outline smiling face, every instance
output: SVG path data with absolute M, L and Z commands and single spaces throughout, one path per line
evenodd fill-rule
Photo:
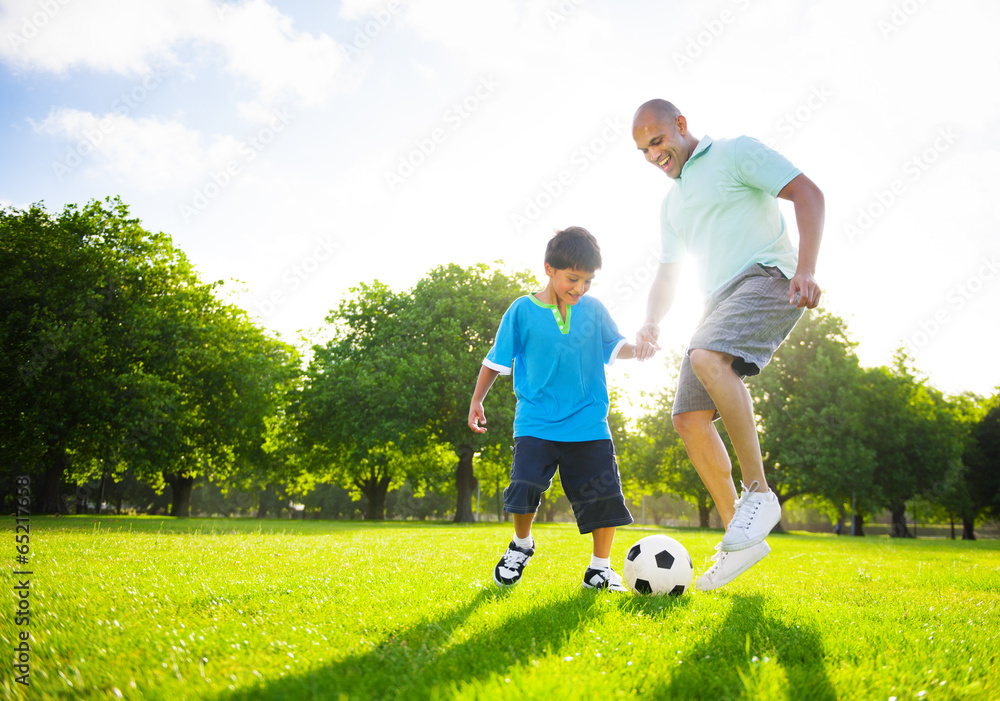
M 550 279 L 549 287 L 556 298 L 551 303 L 559 304 L 559 302 L 573 306 L 588 292 L 596 273 L 592 271 L 583 271 L 575 268 L 557 269 L 546 262 L 545 271 Z
M 649 162 L 673 179 L 678 178 L 684 165 L 697 145 L 697 140 L 693 139 L 687 130 L 686 119 L 681 115 L 673 117 L 651 110 L 640 109 L 633 122 L 633 137 L 638 148 Z

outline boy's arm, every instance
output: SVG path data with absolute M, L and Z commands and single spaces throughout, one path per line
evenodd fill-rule
M 483 433 L 487 430 L 485 426 L 479 426 L 480 422 L 485 425 L 486 420 L 482 403 L 495 380 L 500 373 L 484 365 L 483 365 L 480 370 L 476 386 L 470 407 L 468 419 L 468 424 L 471 430 L 478 433 Z
M 812 309 L 818 305 L 821 294 L 821 290 L 814 277 L 823 230 L 825 211 L 825 200 L 822 192 L 805 174 L 800 174 L 794 178 L 779 192 L 778 197 L 793 202 L 799 237 L 798 265 L 789 287 L 789 303 L 794 305 L 797 292 L 799 297 L 797 306 Z
M 640 329 L 637 334 L 637 343 L 634 349 L 634 357 L 641 361 L 651 358 L 660 348 L 657 343 L 659 332 L 658 322 L 666 315 L 672 305 L 681 267 L 681 263 L 661 263 L 651 286 L 648 298 L 645 324 Z
M 629 359 L 636 358 L 636 344 L 626 343 L 620 348 L 616 357 L 619 359 Z

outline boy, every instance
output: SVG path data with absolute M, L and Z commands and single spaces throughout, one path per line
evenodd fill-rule
M 514 449 L 510 485 L 504 490 L 504 509 L 513 515 L 515 536 L 494 570 L 494 582 L 501 587 L 516 585 L 536 548 L 530 528 L 542 494 L 550 485 L 557 467 L 581 534 L 592 533 L 594 553 L 583 579 L 583 588 L 627 591 L 620 576 L 610 567 L 610 554 L 615 528 L 634 521 L 625 505 L 608 422 L 609 399 L 604 367 L 619 358 L 634 358 L 634 345 L 626 342 L 601 301 L 585 296 L 602 261 L 597 240 L 583 228 L 571 227 L 557 233 L 547 244 L 544 269 L 550 281 L 543 291 L 516 299 L 503 315 L 494 344 L 483 363 L 470 407 L 468 425 L 473 432 L 486 432 L 483 401 L 498 374 L 512 374 L 517 401 L 514 422 Z

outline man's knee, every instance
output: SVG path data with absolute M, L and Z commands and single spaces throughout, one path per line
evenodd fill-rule
M 674 428 L 682 438 L 692 437 L 700 435 L 712 428 L 712 422 L 715 412 L 713 411 L 691 411 L 673 415 L 672 420 Z
M 692 369 L 696 375 L 703 384 L 710 382 L 724 372 L 735 372 L 732 368 L 733 356 L 722 352 L 699 348 L 691 350 L 689 355 Z

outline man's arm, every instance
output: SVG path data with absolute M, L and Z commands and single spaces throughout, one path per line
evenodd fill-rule
M 635 356 L 640 361 L 645 360 L 653 356 L 656 350 L 660 349 L 657 343 L 659 334 L 659 321 L 664 317 L 671 307 L 675 296 L 676 286 L 680 273 L 681 263 L 661 263 L 658 268 L 657 273 L 652 283 L 648 297 L 645 322 L 638 332 Z
M 480 370 L 476 386 L 470 407 L 468 419 L 468 424 L 471 430 L 478 433 L 483 433 L 487 430 L 485 426 L 480 426 L 480 422 L 485 425 L 486 420 L 482 403 L 495 380 L 500 373 L 484 365 L 483 365 Z
M 825 214 L 825 200 L 822 192 L 805 174 L 800 174 L 794 178 L 779 192 L 778 197 L 793 202 L 799 238 L 798 266 L 789 286 L 789 304 L 795 304 L 797 292 L 799 297 L 797 306 L 811 309 L 817 307 L 822 292 L 814 277 L 823 230 Z

